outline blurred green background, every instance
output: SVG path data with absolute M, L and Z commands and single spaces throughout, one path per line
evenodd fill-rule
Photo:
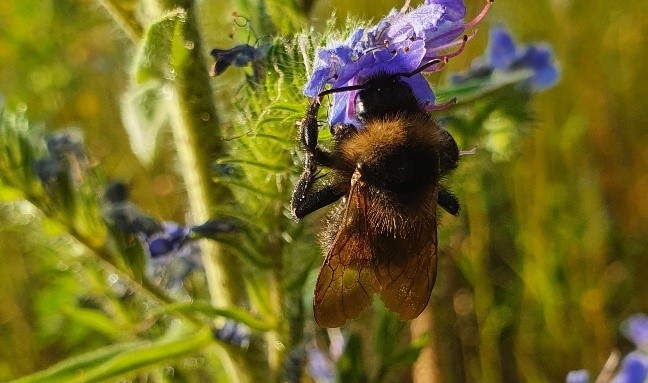
M 634 312 L 648 312 L 648 128 L 648 2 L 641 0 L 610 2 L 582 0 L 560 0 L 527 2 L 498 0 L 465 53 L 450 63 L 449 71 L 463 69 L 485 49 L 488 25 L 502 24 L 512 29 L 520 42 L 545 41 L 553 45 L 563 73 L 561 83 L 533 99 L 534 122 L 508 158 L 480 165 L 478 155 L 464 160 L 456 177 L 466 220 L 443 219 L 442 257 L 439 281 L 431 299 L 437 331 L 435 345 L 440 373 L 445 381 L 528 382 L 561 381 L 568 370 L 586 368 L 596 375 L 613 349 L 628 350 L 632 347 L 619 333 L 619 322 Z M 130 150 L 121 119 L 120 105 L 135 47 L 97 2 L 88 0 L 12 0 L 0 2 L 0 91 L 9 110 L 24 110 L 31 121 L 49 131 L 74 126 L 82 129 L 93 161 L 101 163 L 108 177 L 126 180 L 133 188 L 133 201 L 158 218 L 182 220 L 185 206 L 181 185 L 168 154 L 158 153 L 149 167 L 142 166 Z M 47 228 L 37 228 L 28 210 L 0 203 L 0 340 L 0 381 L 14 378 L 46 367 L 68 356 L 114 341 L 91 328 L 79 327 L 59 310 L 91 290 L 98 294 L 107 293 L 101 283 L 83 284 L 78 269 L 83 262 L 53 258 L 50 247 L 63 245 L 47 237 Z M 342 21 L 347 14 L 363 19 L 378 18 L 402 3 L 390 1 L 355 2 L 315 0 L 310 18 L 315 29 L 321 28 L 335 8 Z M 244 12 L 233 3 L 200 1 L 205 47 L 231 47 L 232 11 Z M 217 94 L 241 79 L 240 74 L 228 73 L 225 81 L 213 83 Z M 481 1 L 466 1 L 471 15 L 482 7 Z M 238 30 L 235 41 L 245 41 L 246 35 Z

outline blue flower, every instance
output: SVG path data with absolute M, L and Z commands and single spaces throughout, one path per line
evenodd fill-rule
M 78 185 L 83 179 L 84 173 L 89 167 L 89 161 L 83 143 L 82 133 L 73 129 L 52 134 L 47 138 L 46 143 L 48 155 L 43 158 L 37 159 L 33 164 L 34 171 L 43 184 L 49 187 L 55 185 L 63 177 L 67 177 Z
M 644 383 L 648 377 L 648 356 L 640 351 L 634 351 L 624 357 L 621 367 L 618 373 L 612 381 L 612 383 Z
M 625 336 L 634 343 L 640 349 L 648 349 L 648 315 L 644 314 L 635 314 L 629 318 L 624 322 L 622 326 L 622 330 Z
M 307 350 L 307 355 L 308 362 L 307 369 L 310 376 L 317 382 L 335 382 L 335 376 L 334 365 L 330 358 L 323 353 L 318 347 L 312 347 Z
M 128 200 L 129 196 L 128 186 L 121 182 L 111 182 L 106 186 L 103 197 L 104 203 L 103 213 L 106 220 L 118 230 L 125 233 L 138 235 L 139 237 L 144 238 L 154 235 L 164 230 L 162 225 L 154 218 L 144 213 L 135 205 Z
M 243 67 L 266 56 L 270 46 L 269 44 L 264 44 L 258 47 L 255 47 L 248 44 L 240 44 L 228 49 L 212 49 L 211 54 L 215 61 L 215 62 L 210 72 L 211 77 L 217 76 L 224 72 L 229 66 Z
M 213 335 L 215 338 L 242 348 L 247 349 L 250 343 L 250 339 L 251 335 L 250 330 L 246 325 L 232 320 L 227 320 L 223 326 L 224 327 L 218 328 L 213 330 Z
M 588 383 L 589 381 L 589 373 L 585 370 L 575 370 L 577 371 L 573 371 L 569 372 L 566 378 L 566 383 Z
M 511 34 L 505 29 L 501 27 L 493 27 L 490 32 L 489 42 L 484 56 L 474 60 L 468 73 L 463 75 L 454 75 L 451 82 L 458 83 L 474 78 L 481 78 L 490 76 L 496 71 L 507 73 L 523 70 L 530 71 L 530 77 L 524 85 L 530 89 L 536 91 L 551 87 L 558 81 L 560 76 L 551 47 L 545 44 L 517 45 Z
M 361 84 L 378 74 L 410 73 L 425 64 L 439 58 L 438 52 L 461 45 L 464 41 L 456 39 L 480 21 L 490 7 L 490 1 L 476 18 L 467 24 L 464 20 L 466 9 L 462 0 L 426 0 L 423 4 L 413 10 L 393 10 L 374 27 L 369 29 L 359 28 L 352 32 L 345 41 L 334 41 L 316 51 L 312 74 L 304 88 L 304 95 L 315 98 L 328 85 L 334 88 Z M 333 93 L 329 118 L 329 125 L 352 124 L 358 127 L 362 127 L 355 115 L 354 104 L 357 91 Z M 403 78 L 411 87 L 420 104 L 425 107 L 433 107 L 436 98 L 429 84 L 421 74 L 417 74 Z M 428 72 L 441 70 L 442 64 L 424 69 Z M 458 49 L 454 54 L 458 54 L 462 49 Z
M 145 238 L 146 243 L 150 254 L 153 259 L 173 254 L 179 252 L 190 239 L 190 229 L 179 225 L 173 222 L 162 222 L 162 231 L 156 233 Z

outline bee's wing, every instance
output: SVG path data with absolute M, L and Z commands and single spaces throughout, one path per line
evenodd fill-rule
M 353 182 L 347 201 L 342 220 L 335 238 L 322 266 L 317 280 L 314 297 L 314 313 L 317 324 L 322 327 L 342 327 L 348 319 L 356 318 L 366 307 L 372 303 L 373 294 L 377 289 L 377 284 L 374 267 L 374 259 L 367 219 L 367 202 L 366 197 L 359 182 Z
M 375 270 L 381 297 L 387 308 L 392 311 L 398 313 L 401 320 L 410 320 L 415 318 L 426 308 L 436 278 L 437 264 L 437 244 L 436 217 L 433 213 L 431 221 L 423 223 L 405 238 L 382 234 L 376 236 L 374 240 L 374 250 L 376 259 Z M 435 211 L 434 207 L 431 211 Z

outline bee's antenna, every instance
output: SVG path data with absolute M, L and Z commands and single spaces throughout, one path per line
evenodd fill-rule
M 436 58 L 418 67 L 418 68 L 411 72 L 407 73 L 397 73 L 392 76 L 397 77 L 411 77 L 421 72 L 430 67 L 438 64 L 447 62 L 447 58 L 441 58 L 443 59 Z
M 343 92 L 348 91 L 364 89 L 366 86 L 366 81 L 365 83 L 356 85 L 333 88 L 323 91 L 318 94 L 318 98 L 321 98 L 325 96 L 330 94 Z

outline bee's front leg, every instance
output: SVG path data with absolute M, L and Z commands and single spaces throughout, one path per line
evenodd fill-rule
M 302 149 L 304 152 L 304 168 L 309 170 L 313 173 L 315 172 L 317 165 L 330 167 L 333 161 L 331 153 L 319 146 L 318 142 L 319 126 L 317 118 L 317 114 L 320 106 L 319 98 L 313 98 L 307 109 L 306 115 L 299 124 L 299 138 Z
M 445 129 L 440 128 L 441 135 L 440 162 L 440 170 L 441 176 L 447 175 L 449 173 L 457 167 L 459 158 L 459 150 L 455 140 Z
M 296 221 L 317 210 L 333 203 L 348 193 L 348 188 L 345 190 L 344 184 L 338 183 L 325 184 L 320 187 L 313 187 L 316 181 L 320 178 L 317 172 L 313 173 L 305 169 L 295 187 L 291 201 L 291 212 Z
M 319 129 L 317 119 L 317 114 L 320 105 L 319 100 L 316 98 L 310 102 L 305 118 L 301 121 L 299 129 L 300 142 L 304 155 L 304 169 L 296 185 L 292 196 L 291 205 L 291 213 L 296 220 L 300 219 L 314 211 L 330 204 L 342 197 L 345 193 L 340 186 L 335 183 L 331 184 L 326 184 L 314 190 L 314 184 L 321 176 L 318 175 L 320 166 L 329 167 L 333 164 L 333 159 L 331 153 L 318 146 L 318 135 Z
M 453 170 L 457 168 L 459 157 L 459 150 L 455 140 L 445 129 L 439 128 L 441 133 L 440 164 L 439 172 L 441 177 L 448 175 Z M 460 207 L 458 199 L 447 188 L 440 184 L 437 200 L 437 204 L 452 215 L 457 216 Z
M 437 200 L 437 204 L 450 214 L 456 216 L 460 208 L 459 202 L 456 196 L 449 191 L 448 189 L 441 185 L 440 184 Z

